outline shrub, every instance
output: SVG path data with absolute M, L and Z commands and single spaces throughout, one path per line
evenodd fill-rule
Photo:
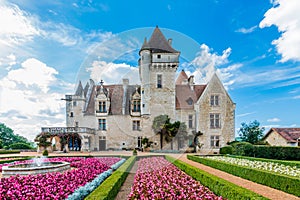
M 233 147 L 231 146 L 225 146 L 221 148 L 220 149 L 220 154 L 232 154 L 233 152 Z
M 195 161 L 214 168 L 218 169 L 242 178 L 274 188 L 297 196 L 300 196 L 299 186 L 300 184 L 300 180 L 299 178 L 284 176 L 286 175 L 280 175 L 275 173 L 269 172 L 264 171 L 256 169 L 252 169 L 248 167 L 244 167 L 223 162 L 213 160 L 197 156 L 192 156 L 188 155 L 188 159 Z
M 133 156 L 137 155 L 137 150 L 135 148 L 133 151 Z
M 29 144 L 25 143 L 22 143 L 18 142 L 20 143 L 16 143 L 9 145 L 10 150 L 11 149 L 32 149 L 32 148 Z
M 43 151 L 42 155 L 44 156 L 48 156 L 48 154 L 49 154 L 47 149 Z
M 234 155 L 249 156 L 253 156 L 254 154 L 253 145 L 251 143 L 245 142 L 240 142 L 232 144 L 233 149 L 233 153 Z
M 217 195 L 229 199 L 242 199 L 240 200 L 247 199 L 268 199 L 251 191 L 242 187 L 236 185 L 232 183 L 220 178 L 210 174 L 196 167 L 194 167 L 188 164 L 178 160 L 169 156 L 166 156 L 167 159 L 183 171 L 192 177 L 196 180 L 197 180 L 203 185 L 207 187 Z

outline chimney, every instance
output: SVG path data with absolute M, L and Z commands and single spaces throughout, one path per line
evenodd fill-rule
M 188 79 L 188 83 L 192 91 L 193 89 L 194 91 L 194 77 L 192 74 Z
M 125 86 L 129 85 L 129 79 L 127 78 L 122 79 L 123 81 L 123 86 Z
M 172 38 L 169 38 L 168 41 L 169 45 L 172 46 Z
M 122 108 L 122 114 L 125 115 L 126 109 L 126 102 L 127 100 L 126 95 L 127 97 L 126 93 L 127 95 L 127 87 L 129 84 L 129 79 L 125 78 L 123 80 L 123 93 L 124 91 L 123 95 Z

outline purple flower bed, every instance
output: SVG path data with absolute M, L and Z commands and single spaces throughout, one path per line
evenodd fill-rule
M 20 176 L 19 175 L 6 178 L 1 178 L 0 183 L 0 199 L 27 199 L 65 199 L 71 194 L 78 188 L 93 180 L 98 175 L 105 171 L 109 169 L 111 165 L 122 159 L 118 158 L 111 158 L 107 157 L 103 158 L 78 158 L 80 157 L 66 158 L 61 157 L 59 158 L 50 158 L 45 161 L 57 162 L 61 162 L 63 161 L 70 162 L 71 167 L 75 169 L 67 171 L 63 173 L 56 172 L 36 175 Z M 25 163 L 21 161 L 17 163 Z M 27 161 L 28 163 L 33 161 Z
M 207 188 L 203 186 L 199 183 L 162 157 L 153 157 L 149 158 L 146 158 L 139 160 L 137 172 L 135 176 L 134 182 L 129 195 L 128 199 L 191 199 L 220 200 L 225 199 L 217 196 Z

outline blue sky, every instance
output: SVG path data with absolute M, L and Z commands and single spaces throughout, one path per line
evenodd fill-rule
M 119 83 L 123 77 L 129 77 L 132 84 L 136 83 L 138 51 L 145 37 L 149 38 L 155 26 L 159 26 L 167 38 L 173 38 L 173 46 L 182 52 L 180 69 L 185 69 L 188 74 L 195 74 L 196 83 L 202 84 L 206 82 L 215 71 L 219 75 L 236 105 L 236 130 L 242 122 L 258 120 L 267 130 L 271 127 L 300 127 L 299 111 L 300 105 L 300 0 L 268 0 L 240 1 L 232 0 L 220 1 L 216 0 L 164 1 L 117 1 L 69 0 L 65 1 L 49 0 L 38 1 L 28 0 L 0 0 L 0 122 L 5 123 L 19 134 L 32 140 L 39 132 L 41 126 L 65 126 L 65 103 L 60 100 L 64 95 L 73 93 L 78 80 L 86 80 L 91 77 L 97 81 L 104 79 L 105 83 Z

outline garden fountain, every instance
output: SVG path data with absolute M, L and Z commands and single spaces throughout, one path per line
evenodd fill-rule
M 21 164 L 17 164 L 9 166 L 3 166 L 2 169 L 2 177 L 8 177 L 18 175 L 31 175 L 42 174 L 52 172 L 61 172 L 70 169 L 70 163 L 66 162 L 51 162 L 45 161 L 45 157 L 37 157 L 33 159 L 33 162 Z

